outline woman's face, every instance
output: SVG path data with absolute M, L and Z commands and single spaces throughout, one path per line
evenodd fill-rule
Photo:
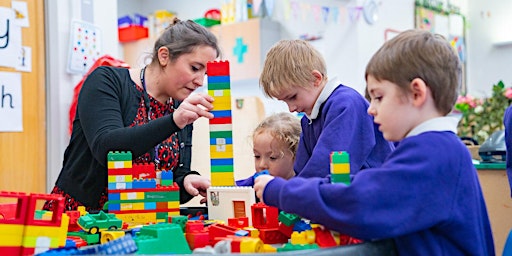
M 207 62 L 213 61 L 217 58 L 217 53 L 215 49 L 209 46 L 203 45 L 195 48 L 191 53 L 187 53 L 180 56 L 175 60 L 170 62 L 164 69 L 166 79 L 168 82 L 165 86 L 165 90 L 169 96 L 180 101 L 183 100 L 190 95 L 193 91 L 202 86 L 205 78 Z

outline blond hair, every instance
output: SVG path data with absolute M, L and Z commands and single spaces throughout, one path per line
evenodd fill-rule
M 373 56 L 366 67 L 365 79 L 370 75 L 379 81 L 385 80 L 393 83 L 399 86 L 403 92 L 409 92 L 409 85 L 412 80 L 416 78 L 421 78 L 431 90 L 435 106 L 442 114 L 448 114 L 452 109 L 456 101 L 461 85 L 461 75 L 462 71 L 459 58 L 454 49 L 444 37 L 423 30 L 413 29 L 401 33 L 384 44 Z
M 281 112 L 272 115 L 264 119 L 255 129 L 253 133 L 253 140 L 258 135 L 266 132 L 270 134 L 273 138 L 275 142 L 282 146 L 286 147 L 292 155 L 295 160 L 296 153 L 300 137 L 301 131 L 300 119 L 290 113 L 286 112 Z M 283 157 L 285 152 L 280 152 Z
M 272 98 L 284 91 L 289 90 L 296 86 L 302 87 L 306 87 L 316 79 L 311 73 L 315 69 L 323 75 L 324 80 L 327 80 L 326 71 L 326 66 L 325 61 L 321 54 L 310 44 L 305 40 L 281 40 L 274 45 L 267 53 L 262 72 L 260 76 L 259 82 L 264 92 L 265 96 Z

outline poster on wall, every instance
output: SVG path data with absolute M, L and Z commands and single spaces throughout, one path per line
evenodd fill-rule
M 73 21 L 70 30 L 70 40 L 67 72 L 74 74 L 85 74 L 99 57 L 102 55 L 101 38 L 100 29 L 92 24 L 82 21 Z
M 16 68 L 19 52 L 22 46 L 21 41 L 21 27 L 14 22 L 15 18 L 15 13 L 13 9 L 4 7 L 0 7 L 0 66 Z
M 0 120 L 2 120 L 0 123 L 0 132 L 23 132 L 22 115 L 22 101 L 21 78 L 21 74 L 13 72 L 0 72 Z

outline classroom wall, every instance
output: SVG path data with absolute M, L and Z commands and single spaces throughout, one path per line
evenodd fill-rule
M 512 1 L 506 0 L 488 1 L 472 0 L 468 0 L 468 27 L 467 31 L 468 37 L 468 92 L 473 95 L 478 97 L 489 96 L 492 94 L 492 85 L 501 80 L 508 86 L 512 86 L 512 73 L 510 69 L 512 57 L 512 15 L 509 14 L 512 9 Z
M 69 110 L 73 95 L 73 90 L 76 84 L 81 80 L 82 76 L 67 73 L 66 70 L 69 53 L 70 31 L 70 25 L 73 20 L 82 18 L 82 0 L 52 0 L 45 2 L 46 35 L 47 47 L 46 59 L 47 75 L 47 123 L 48 137 L 47 188 L 48 192 L 52 189 L 62 166 L 63 156 L 64 151 L 69 141 L 68 126 Z M 102 45 L 104 52 L 118 58 L 117 19 L 116 15 L 112 15 L 112 10 L 117 10 L 117 0 L 91 0 L 93 11 L 93 23 L 101 28 L 103 40 Z
M 295 18 L 286 15 L 284 5 L 292 1 L 277 1 L 272 18 L 282 23 L 282 39 L 296 38 L 304 31 L 313 35 L 322 35 L 323 39 L 311 42 L 325 55 L 329 76 L 338 76 L 344 84 L 363 92 L 365 84 L 363 75 L 366 63 L 384 41 L 384 29 L 402 30 L 414 27 L 413 0 L 381 0 L 379 6 L 379 14 L 377 22 L 373 25 L 366 24 L 361 14 L 355 19 L 341 19 L 337 22 L 320 25 L 302 18 L 302 14 Z M 69 139 L 67 131 L 68 121 L 68 112 L 74 87 L 82 76 L 66 74 L 67 48 L 69 41 L 69 25 L 72 20 L 81 18 L 81 0 L 46 0 L 48 47 L 47 57 L 48 111 L 48 185 L 51 189 L 61 168 L 62 156 Z M 512 18 L 505 12 L 511 9 L 512 2 L 505 0 L 494 1 L 462 0 L 450 1 L 461 7 L 462 13 L 467 15 L 468 28 L 467 33 L 467 82 L 468 92 L 472 94 L 490 94 L 491 85 L 501 79 L 508 85 L 512 85 L 512 73 L 507 72 L 509 63 L 512 58 L 512 44 L 497 45 L 499 41 L 512 41 L 511 34 L 504 32 L 512 22 Z M 103 30 L 103 52 L 122 59 L 121 46 L 117 41 L 117 17 L 112 14 L 112 10 L 118 10 L 118 16 L 137 13 L 148 14 L 157 9 L 166 9 L 176 11 L 181 19 L 194 19 L 202 16 L 206 10 L 220 6 L 221 0 L 167 1 L 149 0 L 105 0 L 92 0 L 94 8 L 94 23 Z M 233 97 L 257 96 L 261 97 L 265 106 L 266 114 L 288 110 L 284 103 L 265 98 L 259 89 L 257 79 L 233 82 Z M 364 0 L 319 0 L 315 1 L 297 0 L 297 3 L 355 7 L 360 6 Z

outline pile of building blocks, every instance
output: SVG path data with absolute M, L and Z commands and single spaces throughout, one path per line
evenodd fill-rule
M 173 182 L 173 175 L 172 171 L 156 171 L 154 164 L 132 164 L 132 156 L 131 152 L 123 151 L 108 152 L 107 160 L 108 162 L 108 199 L 107 208 L 109 213 L 114 213 L 119 218 L 130 225 L 138 225 L 167 222 L 169 216 L 179 215 L 180 206 L 179 197 L 179 188 L 177 184 Z
M 0 242 L 0 255 L 32 255 L 43 252 L 53 248 L 63 247 L 66 242 L 66 237 L 68 228 L 69 218 L 64 212 L 64 198 L 58 195 L 38 194 L 33 193 L 29 194 L 21 192 L 14 192 L 0 191 L 0 202 L 9 202 L 0 204 Z M 40 203 L 48 200 L 54 200 L 54 210 L 49 214 L 44 217 L 36 213 L 36 206 Z

